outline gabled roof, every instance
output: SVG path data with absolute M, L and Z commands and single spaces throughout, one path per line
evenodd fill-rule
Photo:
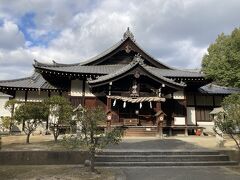
M 128 28 L 126 32 L 124 34 L 122 39 L 118 42 L 108 49 L 104 51 L 96 56 L 89 59 L 81 63 L 69 64 L 63 64 L 53 61 L 53 64 L 46 64 L 35 61 L 34 67 L 70 67 L 92 65 L 90 66 L 95 65 L 104 64 L 103 62 L 109 58 L 105 58 L 108 57 L 110 57 L 116 53 L 122 50 L 121 46 L 130 45 L 131 47 L 135 47 L 135 50 L 136 48 L 138 52 L 135 53 L 139 53 L 143 56 L 141 57 L 145 57 L 146 61 L 149 61 L 149 63 L 156 67 L 161 68 L 170 69 L 174 69 L 157 60 L 141 48 L 139 44 L 135 41 L 134 36 Z
M 63 72 L 77 73 L 84 74 L 84 73 L 91 74 L 105 75 L 110 74 L 126 66 L 127 65 L 122 64 L 108 65 L 82 65 L 76 64 L 72 65 L 46 64 L 41 63 L 35 60 L 34 68 L 39 69 L 50 71 Z M 188 77 L 193 78 L 204 77 L 204 74 L 199 73 L 185 70 L 170 69 L 166 69 L 158 68 L 146 65 L 144 66 L 147 70 L 157 74 L 161 76 L 172 78 L 177 77 Z
M 150 63 L 159 68 L 174 69 L 172 68 L 161 62 L 160 62 L 154 58 L 139 46 L 139 44 L 133 41 L 129 38 L 127 38 L 127 39 L 119 41 L 119 42 L 115 44 L 111 47 L 105 51 L 94 57 L 88 60 L 81 63 L 79 64 L 82 65 L 96 65 L 100 63 L 103 63 L 105 59 L 104 58 L 108 56 L 111 53 L 120 51 L 121 48 L 120 47 L 124 45 L 126 43 L 133 45 L 131 46 L 136 46 L 137 49 L 139 49 L 139 52 L 136 53 L 140 53 L 143 57 L 144 56 L 148 57 L 145 59 L 148 60 Z
M 240 93 L 240 88 L 236 88 L 230 87 L 221 86 L 210 83 L 211 84 L 208 84 L 199 88 L 199 91 L 204 94 L 217 94 L 226 95 L 234 93 Z
M 109 59 L 105 57 L 111 57 L 111 53 L 115 53 L 121 49 L 122 49 L 121 46 L 126 46 L 126 43 L 130 44 L 130 46 L 136 46 L 138 50 L 142 52 L 140 53 L 144 59 L 145 59 L 145 63 L 151 61 L 150 65 L 152 63 L 156 65 L 156 67 L 146 65 L 145 67 L 150 71 L 161 76 L 172 78 L 177 77 L 188 77 L 193 78 L 204 77 L 204 75 L 197 72 L 184 71 L 171 68 L 164 64 L 159 62 L 141 48 L 136 42 L 133 35 L 129 29 L 129 27 L 125 33 L 124 32 L 123 39 L 104 52 L 86 61 L 81 63 L 69 64 L 64 64 L 58 63 L 54 61 L 53 62 L 52 64 L 47 64 L 41 63 L 35 60 L 34 68 L 39 69 L 46 71 L 53 71 L 65 73 L 88 74 L 99 75 L 103 75 L 110 74 L 124 67 L 126 65 L 124 64 L 109 64 L 99 65 L 99 63 L 102 64 L 105 60 Z M 144 58 L 146 56 L 149 58 Z
M 117 65 L 119 64 L 113 65 L 93 65 L 89 66 L 75 65 L 43 65 L 40 63 L 36 61 L 34 65 L 35 68 L 38 69 L 46 70 L 50 71 L 63 72 L 80 73 L 85 74 L 98 74 L 102 75 L 111 73 L 115 71 L 117 71 L 115 70 L 121 68 L 125 65 Z
M 35 72 L 32 76 L 24 78 L 10 80 L 0 81 L 0 87 L 4 88 L 5 87 L 22 88 L 39 89 L 57 89 L 57 88 L 48 83 L 42 76 L 42 75 L 37 72 Z
M 165 77 L 204 77 L 204 74 L 202 74 L 198 72 L 189 71 L 185 70 L 169 69 L 161 69 L 149 66 L 146 66 L 146 67 L 148 70 Z
M 178 89 L 184 88 L 187 85 L 180 83 L 178 83 L 157 73 L 153 71 L 149 71 L 149 68 L 143 63 L 143 59 L 139 56 L 135 56 L 133 61 L 129 64 L 118 70 L 110 74 L 103 76 L 100 77 L 94 80 L 89 80 L 88 82 L 90 86 L 96 86 L 99 84 L 106 84 L 110 82 L 108 81 L 115 81 L 123 77 L 128 72 L 136 68 L 136 67 L 140 67 L 150 75 L 156 78 L 160 81 L 167 84 L 171 87 L 174 87 Z

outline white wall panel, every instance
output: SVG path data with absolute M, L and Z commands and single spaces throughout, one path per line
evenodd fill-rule
M 173 99 L 185 99 L 184 92 L 182 91 L 176 91 L 178 92 L 174 92 L 173 95 Z
M 83 94 L 83 81 L 81 80 L 72 80 L 71 83 L 71 96 L 82 96 Z
M 187 124 L 190 125 L 196 125 L 196 116 L 195 107 L 187 107 Z

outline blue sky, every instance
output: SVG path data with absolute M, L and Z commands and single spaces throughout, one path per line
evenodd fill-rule
M 0 0 L 0 79 L 9 79 L 22 77 L 31 75 L 33 71 L 32 63 L 34 58 L 42 62 L 50 62 L 54 60 L 61 63 L 73 63 L 80 62 L 98 54 L 108 48 L 121 39 L 123 34 L 128 26 L 135 36 L 136 41 L 152 56 L 168 65 L 182 69 L 189 68 L 200 68 L 202 57 L 207 51 L 208 46 L 216 39 L 217 35 L 223 32 L 227 34 L 231 32 L 235 27 L 239 27 L 240 10 L 240 0 L 234 0 L 151 0 L 147 1 L 133 0 L 77 0 L 10 0 Z

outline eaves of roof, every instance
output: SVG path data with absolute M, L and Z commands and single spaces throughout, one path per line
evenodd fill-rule
M 63 72 L 70 73 L 87 74 L 94 74 L 105 75 L 113 72 L 120 68 L 121 68 L 125 65 L 120 65 L 116 64 L 118 65 L 101 65 L 87 66 L 83 65 L 67 66 L 47 66 L 49 67 L 43 66 L 33 66 L 37 69 L 39 69 L 47 71 Z
M 42 75 L 37 72 L 35 72 L 32 76 L 24 78 L 10 80 L 0 81 L 0 87 L 4 88 L 5 87 L 21 88 L 38 89 L 57 89 L 57 88 L 48 83 L 42 76 Z
M 96 84 L 100 83 L 107 82 L 112 79 L 114 80 L 118 79 L 118 77 L 133 69 L 137 66 L 139 66 L 149 73 L 150 74 L 160 80 L 182 88 L 186 86 L 185 84 L 179 83 L 176 82 L 157 73 L 153 71 L 149 71 L 149 68 L 143 63 L 141 58 L 139 59 L 135 57 L 133 61 L 129 64 L 127 65 L 115 72 L 104 76 L 102 76 L 94 80 L 90 80 L 87 82 L 91 85 L 92 84 Z
M 204 86 L 203 86 L 198 89 L 199 91 L 200 92 L 204 94 L 214 94 L 227 95 L 235 93 L 240 93 L 240 88 L 236 88 L 230 87 L 221 86 L 210 83 L 211 84 L 208 84 Z

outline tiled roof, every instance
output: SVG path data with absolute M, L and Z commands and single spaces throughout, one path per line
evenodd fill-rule
M 137 57 L 135 56 L 133 61 L 129 64 L 118 70 L 110 74 L 103 76 L 102 76 L 97 79 L 93 80 L 88 80 L 89 84 L 93 84 L 103 82 L 111 79 L 123 74 L 132 69 L 138 65 L 139 65 L 149 73 L 158 78 L 164 81 L 177 86 L 181 87 L 185 87 L 185 84 L 179 83 L 176 82 L 168 78 L 164 77 L 160 74 L 153 71 L 149 71 L 149 68 L 144 64 L 142 59 L 140 58 L 142 57 Z
M 185 70 L 180 70 L 174 69 L 176 70 L 166 69 L 161 69 L 149 66 L 145 67 L 150 71 L 151 71 L 162 76 L 167 77 L 204 77 L 204 75 L 198 72 L 189 71 Z
M 103 75 L 111 73 L 117 70 L 118 69 L 123 67 L 125 65 L 120 65 L 116 64 L 118 65 L 93 65 L 89 66 L 81 65 L 63 66 L 64 65 L 58 66 L 44 66 L 34 65 L 35 67 L 36 68 L 53 71 L 64 72 L 78 73 L 89 74 L 103 74 Z
M 109 65 L 78 65 L 80 64 L 74 65 L 43 65 L 38 63 L 34 65 L 36 69 L 37 68 L 38 68 L 51 71 L 65 72 L 78 73 L 96 74 L 103 75 L 110 74 L 126 66 L 128 66 L 123 64 Z M 162 69 L 146 65 L 145 68 L 149 71 L 159 75 L 159 76 L 170 77 L 204 77 L 204 75 L 200 73 L 184 70 L 163 69 Z
M 123 44 L 128 38 L 127 38 L 125 39 L 124 39 L 118 42 L 111 47 L 105 51 L 104 51 L 98 55 L 86 61 L 81 63 L 81 65 L 87 65 L 94 62 L 110 53 L 111 52 L 115 50 Z M 134 41 L 130 38 L 133 43 L 144 53 L 152 59 L 157 63 L 162 65 L 163 66 L 168 67 L 166 68 L 173 69 L 171 68 L 165 64 L 161 62 L 160 62 L 154 58 L 149 54 L 142 48 L 140 46 L 137 42 Z
M 201 93 L 208 94 L 221 94 L 226 95 L 234 93 L 240 93 L 240 88 L 235 88 L 229 87 L 219 86 L 211 83 L 209 84 L 208 84 L 199 88 L 199 90 Z
M 91 83 L 96 83 L 100 82 L 113 78 L 126 72 L 131 69 L 137 65 L 139 64 L 135 62 L 131 62 L 130 64 L 126 65 L 123 67 L 109 74 L 102 76 L 101 76 L 97 79 L 95 80 L 91 80 L 87 82 Z
M 126 40 L 122 40 L 118 42 L 108 49 L 104 51 L 96 56 L 93 57 L 88 60 L 87 60 L 83 62 L 79 64 L 81 65 L 86 65 L 95 61 L 99 59 L 100 58 L 104 57 L 105 56 L 116 49 L 120 46 L 122 45 L 122 43 Z
M 27 88 L 40 89 L 38 88 L 45 89 L 57 89 L 57 88 L 49 84 L 42 76 L 42 75 L 36 72 L 31 76 L 26 78 L 15 79 L 13 80 L 0 81 L 0 86 L 3 87 L 8 87 L 23 88 Z

